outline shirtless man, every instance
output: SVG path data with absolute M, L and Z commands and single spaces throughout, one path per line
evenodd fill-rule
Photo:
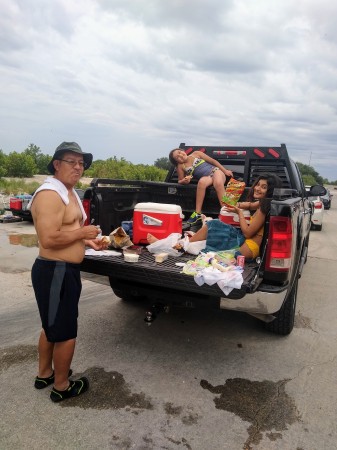
M 38 390 L 55 383 L 50 395 L 52 401 L 57 402 L 80 395 L 88 389 L 89 383 L 86 377 L 70 380 L 71 371 L 70 367 L 74 352 L 77 333 L 78 302 L 81 294 L 80 264 L 84 257 L 86 246 L 99 250 L 107 247 L 97 237 L 100 231 L 95 225 L 84 226 L 85 214 L 74 187 L 83 175 L 83 171 L 91 166 L 92 154 L 83 152 L 76 142 L 63 142 L 56 150 L 47 170 L 55 176 L 48 177 L 43 185 L 37 190 L 28 206 L 31 210 L 39 243 L 39 255 L 32 267 L 32 281 L 43 327 L 40 335 L 38 347 L 39 357 L 39 370 L 34 385 Z

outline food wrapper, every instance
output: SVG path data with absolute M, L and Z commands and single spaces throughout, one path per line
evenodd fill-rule
M 109 235 L 111 243 L 111 247 L 113 247 L 117 249 L 129 247 L 133 245 L 133 242 L 131 241 L 129 236 L 122 227 L 118 227 L 113 231 Z
M 238 181 L 233 178 L 231 178 L 226 187 L 225 193 L 222 199 L 222 202 L 226 205 L 231 206 L 235 206 L 236 204 L 239 200 L 245 188 L 245 183 L 243 182 Z
M 101 238 L 101 242 L 108 245 L 108 247 L 111 243 L 110 236 L 102 236 Z

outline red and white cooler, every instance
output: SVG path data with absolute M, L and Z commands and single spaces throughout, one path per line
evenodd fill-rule
M 136 244 L 142 243 L 147 244 L 147 234 L 150 233 L 157 238 L 162 239 L 167 237 L 172 233 L 182 233 L 182 222 L 183 216 L 181 207 L 179 205 L 171 204 L 165 204 L 149 202 L 145 202 L 136 204 L 133 216 L 133 243 Z
M 223 207 L 220 211 L 219 218 L 222 222 L 235 226 L 239 226 L 239 217 L 237 213 L 231 212 L 226 211 Z M 246 210 L 242 210 L 247 223 L 249 223 L 251 215 L 250 216 L 250 211 Z

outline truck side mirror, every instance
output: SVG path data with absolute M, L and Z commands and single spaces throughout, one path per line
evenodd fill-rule
M 326 195 L 327 191 L 323 186 L 319 185 L 313 185 L 315 186 L 311 186 L 309 192 L 308 191 L 308 196 L 321 196 Z

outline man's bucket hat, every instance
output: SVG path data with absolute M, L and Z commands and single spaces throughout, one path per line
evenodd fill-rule
M 53 161 L 61 159 L 62 155 L 63 154 L 67 152 L 73 152 L 83 156 L 84 164 L 84 169 L 88 169 L 91 165 L 92 164 L 93 156 L 91 153 L 84 153 L 79 145 L 75 142 L 62 142 L 56 149 L 54 155 L 52 159 L 47 166 L 48 171 L 52 174 L 55 174 L 55 169 L 53 163 Z

